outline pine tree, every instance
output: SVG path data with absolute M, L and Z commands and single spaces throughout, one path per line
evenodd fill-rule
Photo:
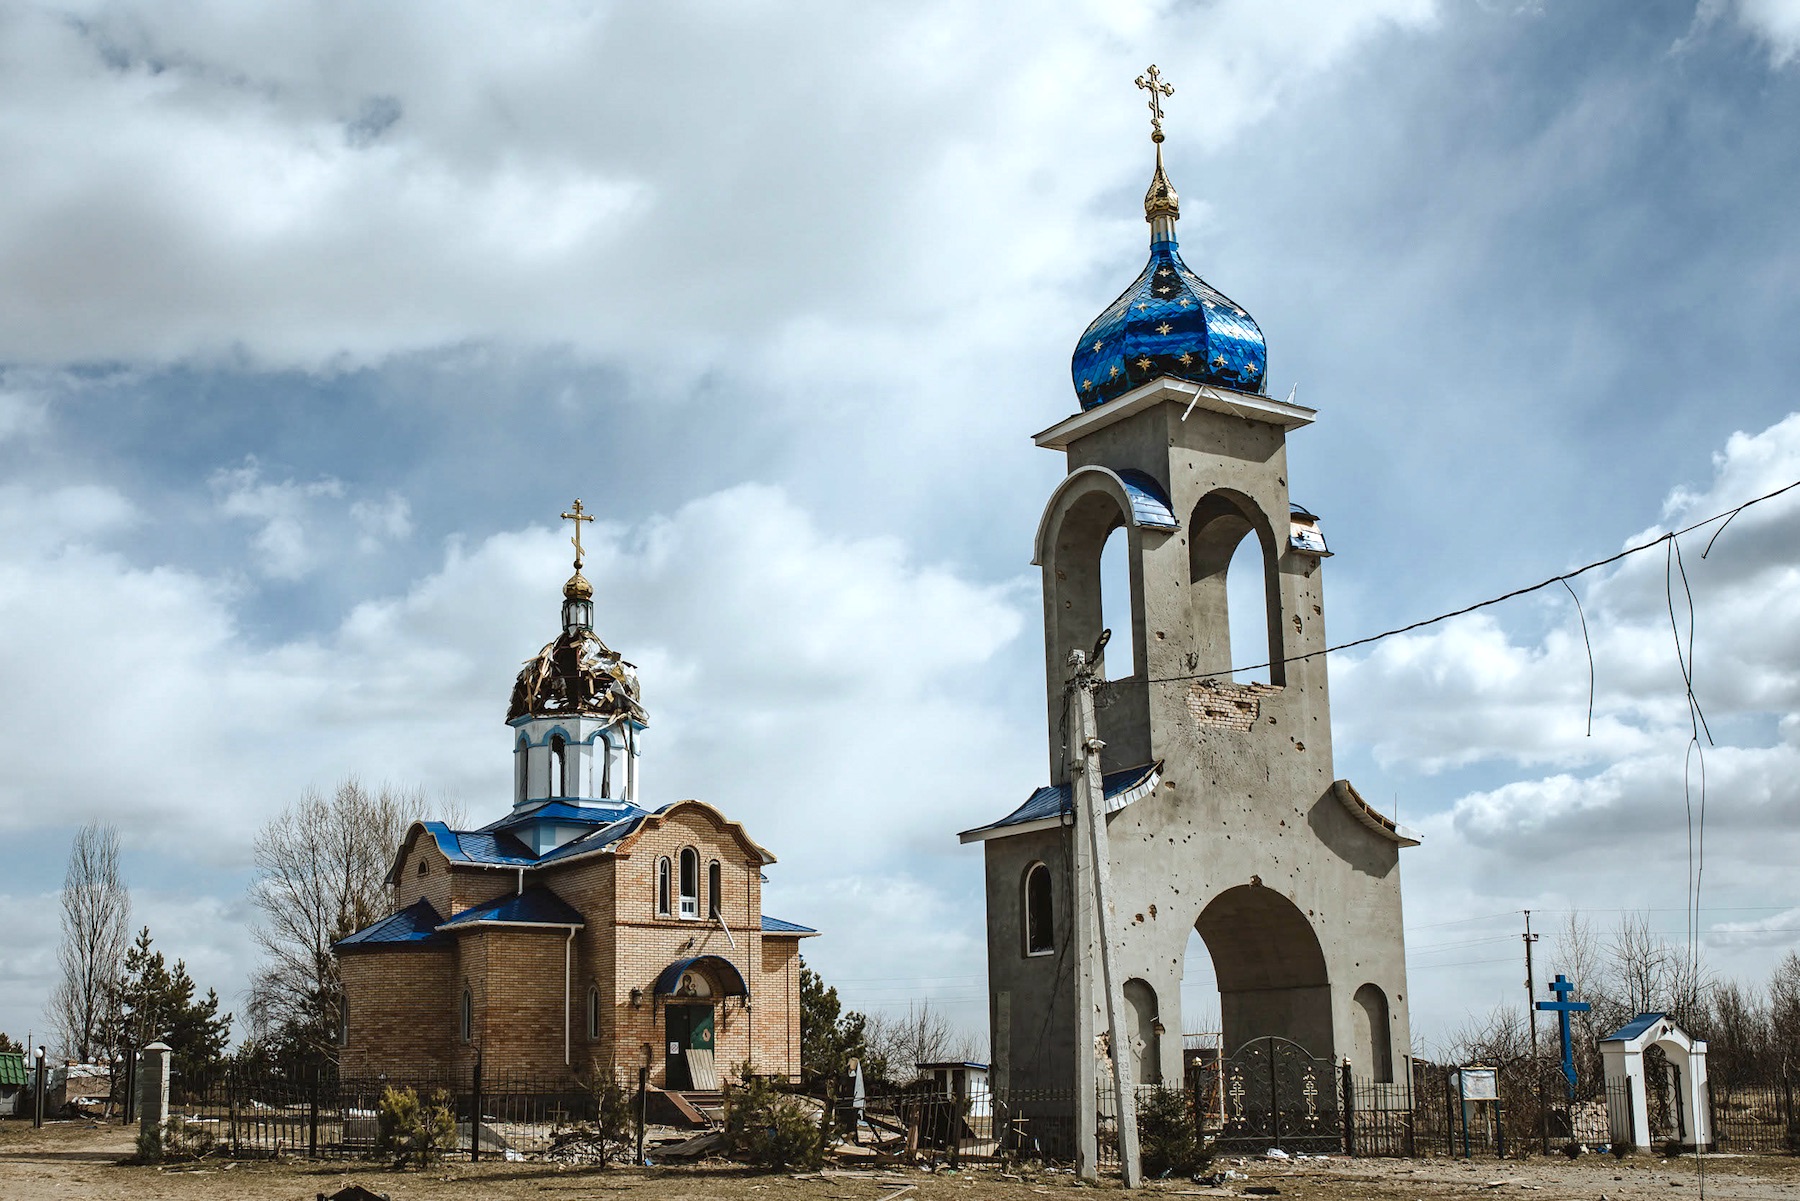
M 155 950 L 149 928 L 144 926 L 126 953 L 124 971 L 116 987 L 122 1048 L 132 1053 L 153 1041 L 160 1041 L 172 1048 L 172 1067 L 179 1076 L 190 1077 L 219 1062 L 228 1043 L 232 1014 L 219 1015 L 219 997 L 211 988 L 203 1000 L 195 1001 L 196 986 L 181 959 L 170 969 L 162 952 Z

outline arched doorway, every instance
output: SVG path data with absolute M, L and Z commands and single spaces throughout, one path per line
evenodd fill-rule
M 1306 915 L 1277 891 L 1255 883 L 1225 890 L 1206 906 L 1194 924 L 1212 961 L 1218 988 L 1222 1051 L 1229 1055 L 1253 1039 L 1274 1036 L 1287 1039 L 1320 1060 L 1335 1058 L 1329 978 L 1322 950 Z

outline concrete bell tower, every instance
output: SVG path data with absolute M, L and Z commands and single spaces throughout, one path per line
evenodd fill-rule
M 999 1088 L 1072 1089 L 1082 1041 L 1107 1023 L 1077 1020 L 1080 975 L 1094 969 L 1078 933 L 1073 777 L 1083 761 L 1070 733 L 1070 652 L 1094 647 L 1102 632 L 1101 549 L 1116 530 L 1127 538 L 1130 628 L 1110 631 L 1114 648 L 1129 638 L 1134 672 L 1105 686 L 1097 709 L 1109 874 L 1110 947 L 1123 987 L 1132 1078 L 1141 1085 L 1182 1081 L 1184 1033 L 1197 1033 L 1182 1015 L 1183 960 L 1191 932 L 1199 932 L 1215 965 L 1224 1055 L 1271 1034 L 1376 1081 L 1404 1079 L 1410 1047 L 1398 853 L 1418 840 L 1370 807 L 1333 771 L 1323 595 L 1325 545 L 1315 517 L 1291 504 L 1285 439 L 1313 422 L 1314 411 L 1266 396 L 1266 344 L 1250 315 L 1187 268 L 1177 249 L 1178 198 L 1162 167 L 1158 106 L 1157 163 L 1144 208 L 1151 231 L 1150 259 L 1137 281 L 1086 330 L 1071 362 L 1080 411 L 1036 436 L 1037 445 L 1065 454 L 1069 473 L 1047 502 L 1037 534 L 1034 561 L 1043 572 L 1050 782 L 1005 818 L 962 835 L 985 846 L 993 1052 Z M 1225 586 L 1235 551 L 1246 538 L 1258 549 L 1264 606 L 1233 612 Z M 1234 679 L 1230 652 L 1233 621 L 1266 630 L 1267 683 Z

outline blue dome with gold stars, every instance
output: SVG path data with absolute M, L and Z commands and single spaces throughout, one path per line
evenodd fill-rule
M 1145 383 L 1166 376 L 1248 392 L 1263 392 L 1266 381 L 1266 347 L 1261 330 L 1248 313 L 1192 271 L 1179 256 L 1174 228 L 1179 216 L 1178 196 L 1165 175 L 1161 156 L 1160 99 L 1174 90 L 1160 82 L 1154 66 L 1138 86 L 1149 87 L 1157 147 L 1155 175 L 1145 198 L 1146 219 L 1151 225 L 1150 259 L 1135 283 L 1089 325 L 1072 357 L 1072 379 L 1083 410 L 1099 406 Z

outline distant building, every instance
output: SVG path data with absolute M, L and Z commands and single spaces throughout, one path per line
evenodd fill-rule
M 0 1052 L 0 1116 L 12 1116 L 24 1111 L 27 1105 L 26 1098 L 29 1078 L 24 1054 L 20 1052 Z
M 762 869 L 775 859 L 740 826 L 706 803 L 684 799 L 651 811 L 641 805 L 640 745 L 647 722 L 635 669 L 594 634 L 592 588 L 582 574 L 578 532 L 576 571 L 564 588 L 561 633 L 519 671 L 506 718 L 513 734 L 514 792 L 510 813 L 478 830 L 455 831 L 440 822 L 416 822 L 397 852 L 391 872 L 396 913 L 336 943 L 345 995 L 340 1071 L 346 1078 L 469 1070 L 479 1054 L 490 1072 L 607 1073 L 635 1083 L 637 1068 L 648 1064 L 654 1086 L 706 1092 L 744 1063 L 760 1074 L 795 1077 L 800 1071 L 799 942 L 817 931 L 761 913 Z

